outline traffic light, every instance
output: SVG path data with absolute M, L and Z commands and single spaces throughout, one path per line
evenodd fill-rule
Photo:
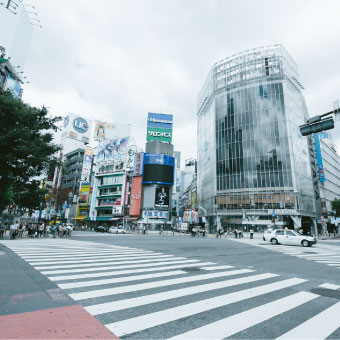
M 321 120 L 321 119 L 318 115 L 319 119 L 317 122 L 309 121 L 311 122 L 304 125 L 299 126 L 302 136 L 306 136 L 309 135 L 334 128 L 334 121 L 332 117 Z

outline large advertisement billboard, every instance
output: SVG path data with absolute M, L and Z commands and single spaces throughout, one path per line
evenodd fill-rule
M 90 177 L 92 163 L 93 155 L 93 149 L 90 147 L 86 147 L 85 150 L 83 164 L 81 178 L 82 181 L 89 181 Z
M 117 138 L 108 140 L 102 140 L 98 145 L 97 163 L 112 161 L 119 161 L 124 160 L 128 158 L 129 145 L 130 137 L 125 137 L 121 138 Z
M 171 143 L 172 139 L 173 117 L 173 115 L 156 113 L 148 113 L 147 130 L 147 141 L 156 140 Z
M 73 114 L 71 114 L 64 118 L 64 124 L 62 129 L 62 133 L 61 137 L 64 138 L 68 137 L 69 138 L 75 139 L 85 143 L 89 143 L 90 132 L 90 128 L 91 126 L 90 121 L 80 116 Z
M 157 184 L 164 184 L 172 186 L 174 183 L 174 177 L 175 161 L 174 157 L 164 154 L 160 154 L 144 153 L 143 170 L 143 183 L 146 184 L 156 183 Z
M 155 207 L 162 208 L 169 208 L 169 187 L 162 186 L 158 186 L 156 187 L 155 196 Z
M 316 133 L 314 135 L 314 141 L 316 154 L 318 167 L 319 178 L 320 182 L 322 182 L 326 181 L 326 179 L 324 171 L 322 155 L 321 150 L 319 135 L 320 134 Z
M 142 177 L 138 176 L 140 177 L 133 177 L 132 180 L 131 190 L 130 203 L 130 208 L 129 212 L 130 216 L 140 216 L 141 207 L 142 191 Z
M 96 121 L 95 123 L 94 140 L 100 141 L 101 140 L 105 140 L 119 138 L 130 136 L 131 132 L 131 125 L 129 124 L 118 124 L 106 122 Z

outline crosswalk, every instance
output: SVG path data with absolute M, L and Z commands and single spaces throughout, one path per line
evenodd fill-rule
M 241 242 L 239 243 L 249 244 L 267 249 L 276 252 L 283 253 L 283 254 L 297 257 L 312 261 L 323 264 L 340 269 L 340 248 L 336 245 L 322 244 L 318 244 L 310 248 L 305 248 L 298 246 L 276 245 L 260 240 L 238 239 L 232 239 L 232 241 Z
M 229 337 L 243 339 L 259 338 L 259 330 L 262 338 L 297 339 L 313 339 L 340 338 L 340 303 L 338 299 L 322 296 L 312 291 L 313 286 L 307 279 L 295 277 L 282 277 L 275 273 L 260 272 L 250 268 L 243 268 L 206 261 L 130 247 L 117 246 L 85 241 L 54 239 L 33 239 L 1 242 L 41 273 L 46 276 L 116 335 L 124 339 L 223 339 Z M 340 291 L 340 285 L 325 282 L 317 287 L 322 290 Z

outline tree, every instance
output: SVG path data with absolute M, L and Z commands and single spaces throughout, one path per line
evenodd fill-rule
M 6 192 L 11 185 L 16 186 L 25 185 L 30 182 L 32 178 L 39 176 L 46 170 L 53 156 L 61 147 L 53 143 L 53 139 L 52 132 L 58 130 L 56 123 L 62 118 L 58 117 L 52 118 L 48 116 L 48 112 L 45 107 L 39 108 L 32 107 L 14 98 L 9 91 L 4 91 L 0 86 L 0 143 L 1 147 L 0 158 L 0 213 L 2 213 L 5 204 Z
M 331 201 L 331 207 L 333 212 L 335 211 L 336 213 L 334 214 L 338 217 L 340 217 L 340 199 L 333 199 L 335 200 Z

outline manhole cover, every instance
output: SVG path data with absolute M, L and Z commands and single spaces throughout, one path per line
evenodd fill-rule
M 188 267 L 186 268 L 182 268 L 183 271 L 190 272 L 200 271 L 202 269 L 195 267 Z
M 333 298 L 340 299 L 340 292 L 339 290 L 335 290 L 323 288 L 316 288 L 311 290 L 312 294 L 313 293 L 321 296 Z

